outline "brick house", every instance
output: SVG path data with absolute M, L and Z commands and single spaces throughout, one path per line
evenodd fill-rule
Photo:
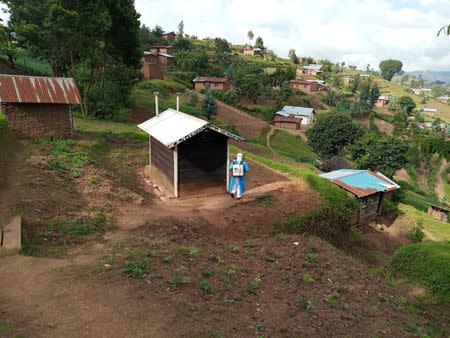
M 145 51 L 142 60 L 142 65 L 141 72 L 145 79 L 164 79 L 164 72 L 169 66 L 173 65 L 174 61 L 172 55 L 169 54 L 173 52 L 173 46 L 154 46 L 150 48 L 150 51 Z
M 48 138 L 52 137 L 67 138 L 72 137 L 73 131 L 73 118 L 71 109 L 71 105 L 76 104 L 81 104 L 82 101 L 77 87 L 73 78 L 51 77 L 42 77 L 15 75 L 6 75 L 2 74 L 0 77 L 0 91 L 1 111 L 7 117 L 9 127 L 19 138 L 32 139 Z
M 193 80 L 194 84 L 194 90 L 199 91 L 203 89 L 210 90 L 208 89 L 213 89 L 222 90 L 223 92 L 227 92 L 228 90 L 233 89 L 233 87 L 232 83 L 228 82 L 227 82 L 226 78 L 222 77 L 197 77 Z
M 173 46 L 153 46 L 149 48 L 149 52 L 154 53 L 152 54 L 157 54 L 159 53 L 172 55 L 174 51 L 174 50 Z
M 293 130 L 297 130 L 301 129 L 301 124 L 302 118 L 292 117 L 294 116 L 289 116 L 275 115 L 274 119 L 272 120 L 272 124 L 277 127 Z
M 450 101 L 450 97 L 446 95 L 444 96 L 439 97 L 438 96 L 437 101 L 447 104 L 449 104 Z
M 352 83 L 353 79 L 352 77 L 348 76 L 344 76 L 343 78 L 343 82 L 346 84 L 348 84 Z
M 306 63 L 307 62 L 307 58 L 305 57 L 297 57 L 298 61 L 301 63 Z
M 318 76 L 321 75 L 322 71 L 322 65 L 318 64 L 313 64 L 305 66 L 304 66 L 301 68 L 296 70 L 298 75 L 302 74 L 306 74 L 314 76 Z
M 262 50 L 259 48 L 254 48 L 248 44 L 244 46 L 243 53 L 244 55 L 248 55 L 261 56 L 263 54 Z
M 327 91 L 328 89 L 324 84 L 314 81 L 293 80 L 289 81 L 289 86 L 293 88 L 298 89 L 304 92 L 309 93 L 321 91 Z
M 380 107 L 387 106 L 389 102 L 389 96 L 385 96 L 381 95 L 382 96 L 379 96 L 375 103 L 375 107 L 376 106 Z
M 447 209 L 443 207 L 428 203 L 426 204 L 429 204 L 428 212 L 428 216 L 429 215 L 443 222 L 449 222 L 449 215 L 450 211 Z
M 176 34 L 172 31 L 173 32 L 168 32 L 163 34 L 162 37 L 163 40 L 168 41 L 174 41 L 176 38 Z
M 306 107 L 288 106 L 284 106 L 281 110 L 275 113 L 275 115 L 274 120 L 276 116 L 288 117 L 292 117 L 300 120 L 302 125 L 311 125 L 314 121 L 314 116 L 315 112 L 313 108 Z

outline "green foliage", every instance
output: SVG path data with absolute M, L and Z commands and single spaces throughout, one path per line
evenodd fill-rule
M 406 141 L 397 138 L 375 133 L 366 133 L 363 137 L 357 140 L 354 144 L 347 147 L 347 151 L 350 155 L 352 160 L 359 169 L 368 169 L 374 171 L 379 171 L 388 176 L 392 177 L 398 169 L 402 168 L 406 162 L 406 153 L 409 147 Z
M 189 50 L 191 46 L 191 43 L 189 39 L 185 38 L 177 38 L 173 45 L 175 52 L 184 51 Z
M 198 100 L 198 95 L 196 94 L 190 94 L 189 97 L 188 105 L 193 106 L 197 106 L 199 99 Z
M 263 90 L 263 86 L 260 79 L 258 75 L 254 74 L 248 74 L 240 77 L 235 81 L 238 88 L 239 95 L 246 97 L 253 100 L 253 102 L 256 102 L 257 98 L 262 94 Z
M 259 276 L 258 276 L 254 278 L 250 284 L 250 287 L 248 288 L 248 292 L 254 294 L 256 294 L 257 290 L 259 287 L 262 280 Z
M 288 132 L 281 130 L 276 129 L 272 134 L 269 141 L 272 149 L 282 156 L 286 157 L 296 162 L 304 162 L 314 164 L 317 157 L 318 157 L 311 148 L 306 141 L 305 141 L 298 135 L 294 135 Z
M 213 294 L 214 292 L 214 291 L 211 284 L 207 281 L 205 280 L 201 280 L 199 285 L 200 289 L 204 291 L 205 293 L 209 294 Z
M 127 258 L 125 269 L 122 271 L 130 276 L 128 277 L 133 277 L 137 279 L 141 278 L 145 275 L 151 274 L 150 264 L 148 260 L 145 255 L 141 252 L 137 251 L 132 251 L 134 252 L 130 252 Z
M 49 60 L 53 75 L 75 76 L 82 98 L 81 110 L 85 115 L 89 114 L 105 118 L 112 118 L 119 114 L 123 114 L 130 104 L 129 96 L 136 79 L 139 75 L 140 62 L 142 54 L 140 40 L 138 15 L 134 7 L 134 3 L 126 0 L 112 1 L 94 1 L 88 2 L 80 0 L 68 1 L 58 0 L 24 1 L 10 0 L 8 4 L 10 15 L 10 26 L 18 38 L 19 45 L 26 48 L 34 56 Z
M 180 70 L 185 71 L 193 72 L 197 74 L 204 74 L 208 72 L 210 68 L 209 58 L 205 51 L 197 48 L 192 50 L 180 50 L 175 53 L 175 62 Z
M 409 96 L 402 96 L 396 101 L 395 101 L 399 106 L 401 110 L 409 115 L 410 115 L 412 111 L 416 106 L 416 105 L 413 99 Z
M 224 102 L 231 105 L 234 105 L 237 97 L 237 95 L 236 91 L 231 89 L 232 90 L 229 90 L 224 94 L 223 99 Z
M 403 65 L 401 61 L 397 60 L 389 59 L 388 60 L 384 60 L 380 62 L 379 67 L 381 71 L 381 76 L 385 79 L 389 81 L 391 81 L 392 77 L 401 70 Z
M 308 142 L 315 151 L 321 154 L 326 158 L 330 158 L 336 155 L 339 155 L 345 146 L 355 141 L 363 135 L 363 129 L 352 120 L 348 115 L 341 113 L 328 113 L 319 115 L 313 127 L 307 130 Z
M 413 243 L 421 243 L 425 236 L 423 232 L 418 228 L 416 227 L 414 227 L 408 231 L 406 235 L 407 235 L 408 239 Z
M 2 129 L 6 129 L 8 126 L 8 122 L 6 116 L 4 115 L 0 112 L 0 132 Z
M 258 36 L 255 41 L 254 49 L 255 48 L 260 48 L 261 50 L 265 50 L 265 48 L 263 40 L 260 36 Z
M 181 266 L 180 268 L 176 269 L 173 273 L 173 277 L 172 284 L 175 288 L 185 284 L 187 284 L 191 282 L 191 278 L 184 275 L 187 269 L 185 267 Z
M 202 112 L 207 118 L 210 121 L 211 117 L 217 114 L 217 103 L 211 92 L 212 91 L 208 91 L 205 96 L 202 106 Z
M 280 108 L 286 105 L 288 105 L 290 104 L 293 91 L 293 89 L 289 86 L 281 86 L 279 90 L 276 91 L 276 98 L 277 106 Z
M 427 287 L 431 294 L 435 295 L 439 302 L 446 304 L 450 304 L 450 242 L 436 243 L 438 242 L 427 242 L 423 243 L 418 243 L 406 246 L 401 248 L 394 253 L 392 261 L 392 267 L 396 273 L 407 278 L 410 282 L 418 283 Z
M 382 202 L 382 213 L 385 214 L 391 214 L 397 217 L 403 214 L 403 213 L 398 207 L 395 203 L 392 202 L 385 198 L 384 198 Z M 396 191 L 402 191 L 402 189 L 400 189 Z
M 349 230 L 349 236 L 351 241 L 357 243 L 363 242 L 362 241 L 363 238 L 361 232 L 357 229 L 353 227 L 352 226 Z
M 89 162 L 88 154 L 79 147 L 76 141 L 68 139 L 56 139 L 50 142 L 53 146 L 49 154 L 51 158 L 46 167 L 48 169 L 57 171 L 58 175 L 63 176 L 68 172 L 71 172 L 75 174 L 76 170 L 85 167 Z

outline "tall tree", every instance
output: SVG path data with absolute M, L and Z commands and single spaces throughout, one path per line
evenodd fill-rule
M 211 117 L 217 114 L 217 104 L 216 100 L 212 94 L 211 91 L 208 91 L 205 96 L 202 107 L 202 113 L 207 117 L 208 121 L 212 118 Z
M 298 64 L 299 62 L 294 49 L 290 49 L 288 55 L 289 58 L 293 63 Z
M 389 81 L 391 80 L 394 75 L 400 71 L 401 71 L 403 65 L 401 61 L 392 59 L 387 59 L 389 60 L 384 60 L 380 62 L 379 67 L 381 71 L 381 76 L 385 79 Z
M 413 99 L 409 96 L 401 96 L 396 102 L 400 107 L 402 111 L 410 115 L 412 111 L 416 106 L 416 105 Z
M 353 121 L 351 117 L 344 113 L 328 113 L 319 115 L 316 122 L 313 127 L 307 130 L 308 142 L 317 152 L 321 153 L 324 157 L 329 158 L 340 154 L 344 147 L 353 142 L 363 135 L 363 129 Z
M 253 33 L 252 30 L 249 30 L 247 34 L 247 36 L 249 40 L 250 46 L 251 44 L 252 39 L 253 41 L 254 35 Z
M 129 95 L 134 81 L 139 75 L 140 62 L 142 54 L 140 35 L 139 16 L 134 7 L 134 2 L 130 0 L 100 0 L 96 1 L 82 0 L 2 0 L 7 4 L 10 15 L 9 27 L 15 34 L 20 45 L 28 50 L 34 55 L 49 60 L 54 75 L 71 75 L 75 77 L 81 92 L 83 101 L 81 107 L 84 114 L 91 112 L 97 116 L 112 117 L 129 105 Z
M 183 38 L 184 34 L 184 23 L 182 19 L 178 25 L 178 36 L 181 38 Z
M 255 46 L 253 47 L 257 48 L 260 48 L 261 50 L 265 50 L 263 39 L 259 36 L 258 36 L 255 41 Z

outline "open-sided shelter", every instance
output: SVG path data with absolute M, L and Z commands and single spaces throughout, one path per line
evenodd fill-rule
M 153 177 L 165 188 L 172 191 L 175 197 L 200 194 L 213 191 L 225 191 L 229 183 L 229 138 L 243 142 L 242 138 L 226 131 L 206 121 L 170 108 L 137 126 L 149 134 L 149 153 L 150 169 Z
M 354 195 L 360 203 L 360 209 L 358 217 L 358 221 L 365 221 L 373 219 L 381 213 L 382 202 L 384 197 L 390 198 L 391 192 L 400 188 L 400 186 L 379 172 L 375 172 L 367 170 L 345 169 L 340 169 L 328 173 L 322 174 L 320 176 L 328 179 L 342 188 Z
M 77 87 L 73 78 L 28 76 L 18 75 L 10 75 L 0 74 L 0 100 L 2 113 L 7 116 L 9 128 L 20 138 L 32 138 L 30 139 L 55 137 L 68 138 L 72 136 L 73 130 L 73 119 L 71 109 L 71 105 L 81 103 L 81 98 Z

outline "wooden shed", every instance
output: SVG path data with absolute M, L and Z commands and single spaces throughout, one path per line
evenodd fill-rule
M 149 134 L 149 167 L 152 178 L 162 186 L 163 190 L 167 190 L 176 197 L 182 197 L 222 191 L 228 188 L 229 180 L 229 138 L 243 142 L 243 138 L 239 137 L 203 120 L 173 109 L 169 109 L 137 126 Z
M 375 219 L 381 212 L 382 202 L 385 197 L 389 198 L 392 191 L 400 188 L 400 186 L 379 172 L 375 172 L 367 170 L 345 169 L 340 169 L 328 173 L 322 174 L 320 176 L 328 179 L 342 188 L 346 190 L 357 198 L 360 203 L 360 210 L 358 216 L 357 221 L 367 221 Z
M 77 87 L 73 78 L 49 77 L 43 77 L 16 75 L 10 75 L 0 74 L 0 99 L 2 112 L 7 118 L 10 129 L 20 138 L 32 138 L 30 139 L 57 137 L 66 138 L 71 138 L 73 131 L 73 121 L 71 109 L 72 104 L 81 104 L 81 98 Z
M 435 204 L 427 203 L 429 204 L 428 213 L 431 216 L 443 222 L 449 222 L 449 215 L 450 211 L 447 209 L 441 206 L 433 205 Z

